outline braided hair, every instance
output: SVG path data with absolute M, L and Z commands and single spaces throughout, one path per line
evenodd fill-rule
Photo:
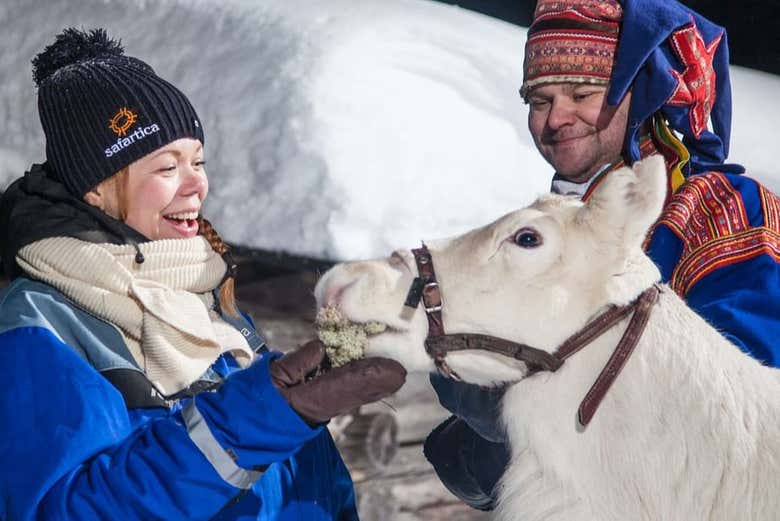
M 229 248 L 209 221 L 201 216 L 198 216 L 199 232 L 209 243 L 214 251 L 226 258 L 228 265 L 228 271 L 226 277 L 219 290 L 219 299 L 220 309 L 234 317 L 238 317 L 238 312 L 235 300 L 235 267 L 229 254 Z

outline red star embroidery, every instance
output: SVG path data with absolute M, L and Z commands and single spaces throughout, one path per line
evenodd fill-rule
M 716 50 L 722 38 L 722 33 L 709 44 L 705 46 L 702 35 L 693 23 L 673 33 L 670 38 L 673 50 L 686 68 L 682 73 L 672 69 L 670 73 L 677 78 L 678 83 L 667 103 L 676 106 L 692 106 L 689 112 L 691 127 L 697 139 L 706 127 L 716 96 L 716 75 L 712 64 Z

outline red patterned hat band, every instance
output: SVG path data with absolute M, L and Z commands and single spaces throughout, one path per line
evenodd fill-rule
M 524 66 L 524 79 L 520 93 L 524 98 L 531 89 L 539 85 L 554 83 L 578 83 L 602 85 L 608 84 L 612 73 L 623 11 L 621 5 L 615 0 L 539 0 L 526 44 Z

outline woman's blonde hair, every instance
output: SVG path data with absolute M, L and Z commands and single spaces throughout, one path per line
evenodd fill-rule
M 129 173 L 129 167 L 125 167 L 111 177 L 104 181 L 106 190 L 113 190 L 116 197 L 119 219 L 125 221 L 127 214 L 127 185 Z M 235 266 L 231 266 L 232 261 L 228 255 L 226 261 L 228 265 L 228 275 L 221 285 L 218 297 L 220 309 L 236 318 L 239 314 L 235 299 Z M 222 239 L 209 221 L 200 215 L 197 219 L 199 226 L 199 233 L 208 241 L 214 251 L 223 256 L 229 251 L 229 247 Z

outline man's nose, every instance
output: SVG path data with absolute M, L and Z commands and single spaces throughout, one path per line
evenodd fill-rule
M 576 107 L 573 101 L 566 97 L 555 97 L 551 102 L 550 111 L 547 120 L 548 125 L 552 130 L 556 130 L 564 126 L 573 124 L 576 119 Z

